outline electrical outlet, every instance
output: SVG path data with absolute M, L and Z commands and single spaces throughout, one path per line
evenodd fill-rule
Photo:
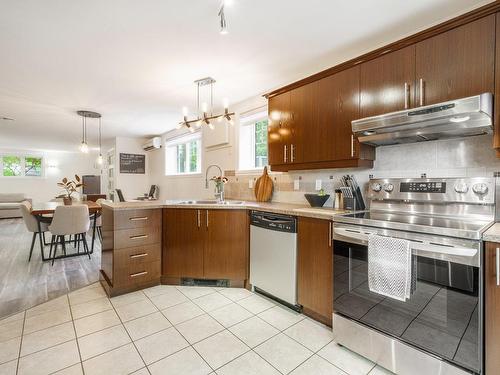
M 248 185 L 249 189 L 252 189 L 254 185 L 254 183 L 253 179 L 251 179 L 248 181 Z
M 300 180 L 296 179 L 295 181 L 294 179 L 294 190 L 298 191 L 299 189 L 300 191 Z
M 319 191 L 320 190 L 322 189 L 322 180 L 316 180 L 315 183 L 316 187 L 315 185 L 315 190 Z

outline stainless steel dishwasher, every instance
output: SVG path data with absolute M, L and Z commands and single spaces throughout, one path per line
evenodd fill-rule
M 251 211 L 250 240 L 250 281 L 255 291 L 274 299 L 292 309 L 300 311 L 300 307 L 297 303 L 297 227 L 296 218 L 292 216 L 256 211 Z

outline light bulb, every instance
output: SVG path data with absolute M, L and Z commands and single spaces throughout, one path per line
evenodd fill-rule
M 210 129 L 210 130 L 214 130 L 214 125 L 213 124 L 209 122 L 208 125 Z
M 222 121 L 223 117 L 221 116 L 220 115 L 217 119 L 217 122 L 221 123 L 220 122 Z
M 184 106 L 182 109 L 183 116 L 187 116 L 188 114 L 188 108 Z
M 191 133 L 194 133 L 195 129 L 191 126 L 190 125 L 189 130 Z
M 223 105 L 225 109 L 228 109 L 229 105 L 229 103 L 228 98 L 224 98 L 223 101 Z
M 202 104 L 202 110 L 205 114 L 207 112 L 208 106 L 206 102 L 205 102 L 203 103 Z
M 195 123 L 195 124 L 197 128 L 200 128 L 202 124 L 202 121 L 200 120 Z
M 83 141 L 82 142 L 80 146 L 80 151 L 84 153 L 88 153 L 89 149 L 87 143 Z
M 102 154 L 99 154 L 98 158 L 97 159 L 97 163 L 100 165 L 104 164 L 103 163 L 103 159 Z
M 235 120 L 231 119 L 230 118 L 229 123 L 231 126 L 234 126 L 234 121 Z

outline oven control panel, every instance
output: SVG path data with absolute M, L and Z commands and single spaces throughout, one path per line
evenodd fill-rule
M 479 177 L 471 177 L 469 178 L 437 178 L 375 179 L 371 179 L 368 184 L 367 197 L 370 200 L 384 200 L 403 201 L 408 202 L 412 201 L 429 202 L 457 202 L 481 204 L 495 204 L 495 182 L 494 178 Z
M 446 193 L 446 182 L 428 182 L 425 181 L 421 182 L 400 182 L 400 192 L 409 193 L 413 192 L 426 193 Z

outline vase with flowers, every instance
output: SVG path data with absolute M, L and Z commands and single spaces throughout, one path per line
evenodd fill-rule
M 224 202 L 224 185 L 228 182 L 228 178 L 224 176 L 214 176 L 209 180 L 214 182 L 215 186 L 215 195 L 219 203 L 220 202 Z
M 64 205 L 71 205 L 73 198 L 73 194 L 77 192 L 77 189 L 83 186 L 81 179 L 78 175 L 75 174 L 75 180 L 69 180 L 68 178 L 64 177 L 61 181 L 57 183 L 58 186 L 63 188 L 63 193 L 55 197 L 57 198 L 63 198 Z

